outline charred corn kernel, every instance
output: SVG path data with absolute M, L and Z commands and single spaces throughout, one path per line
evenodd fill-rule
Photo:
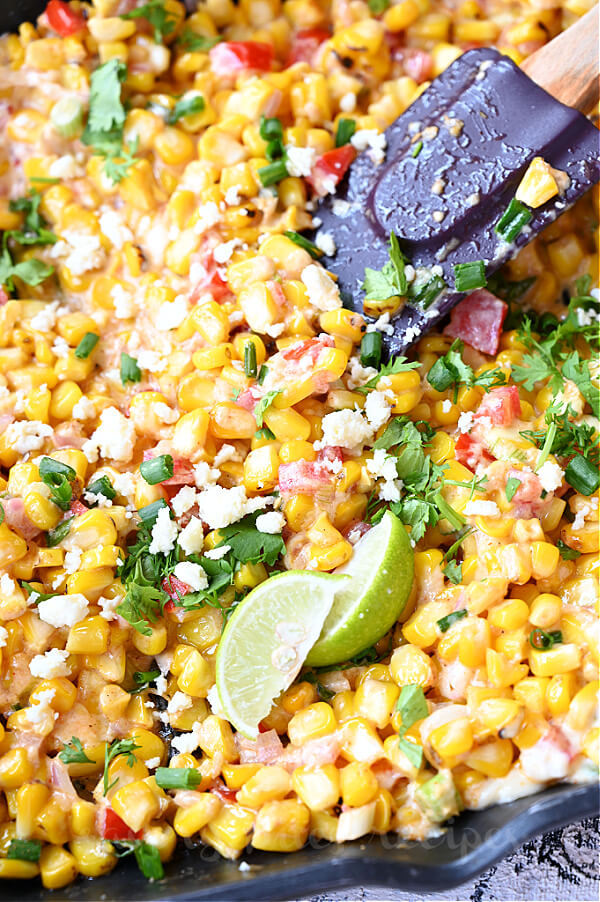
M 375 679 L 365 679 L 357 688 L 354 700 L 354 708 L 356 715 L 372 721 L 380 729 L 385 728 L 390 722 L 394 707 L 399 696 L 399 687 L 391 682 L 385 682 Z
M 512 766 L 513 752 L 513 743 L 508 739 L 498 739 L 478 746 L 470 752 L 465 762 L 467 766 L 489 777 L 499 778 L 506 776 Z
M 323 811 L 337 804 L 340 796 L 340 771 L 332 764 L 314 767 L 304 766 L 294 770 L 292 777 L 292 787 L 302 802 L 312 811 Z
M 257 815 L 252 838 L 252 845 L 256 848 L 269 851 L 291 852 L 302 848 L 307 839 L 310 823 L 310 814 L 309 809 L 299 801 L 291 800 L 271 801 L 262 806 Z
M 30 780 L 33 776 L 34 772 L 34 768 L 28 757 L 26 749 L 17 747 L 6 752 L 0 759 L 0 787 L 5 790 L 16 789 L 22 784 Z
M 19 787 L 16 793 L 16 837 L 22 839 L 26 839 L 32 836 L 37 824 L 37 817 L 47 802 L 50 796 L 50 790 L 43 783 L 25 783 Z
M 42 850 L 39 862 L 39 868 L 43 886 L 48 889 L 58 889 L 74 881 L 79 872 L 76 859 L 72 853 L 58 845 L 47 845 Z
M 144 780 L 137 780 L 117 789 L 111 798 L 111 806 L 116 813 L 132 831 L 137 832 L 147 826 L 150 822 L 159 812 L 159 803 L 155 794 Z
M 538 677 L 527 677 L 515 684 L 513 691 L 515 700 L 534 713 L 542 715 L 545 713 L 545 702 L 549 679 Z
M 117 857 L 110 842 L 94 837 L 82 837 L 69 842 L 69 848 L 76 861 L 78 870 L 82 875 L 90 877 L 98 877 L 111 871 L 117 863 Z
M 469 752 L 473 745 L 473 737 L 470 720 L 466 717 L 451 721 L 436 728 L 429 735 L 429 743 L 444 762 Z
M 174 830 L 179 836 L 188 837 L 198 832 L 215 818 L 221 808 L 222 803 L 216 796 L 211 793 L 194 792 L 189 795 L 194 799 L 188 807 L 181 807 L 177 809 L 173 823 Z
M 66 648 L 70 653 L 87 654 L 102 654 L 108 649 L 109 629 L 108 622 L 99 615 L 87 617 L 70 628 Z
M 473 713 L 490 732 L 498 733 L 505 731 L 500 735 L 514 735 L 513 729 L 518 726 L 522 717 L 522 707 L 515 699 L 498 697 L 489 697 L 481 699 L 478 703 L 474 704 L 470 695 L 469 706 L 473 708 Z
M 531 649 L 529 653 L 529 665 L 533 674 L 541 677 L 567 673 L 576 669 L 581 665 L 582 649 L 573 643 L 565 643 L 543 651 Z
M 298 746 L 310 740 L 315 739 L 333 732 L 338 727 L 331 707 L 324 702 L 317 702 L 294 714 L 288 725 L 288 735 L 292 744 Z
M 279 460 L 277 447 L 272 443 L 251 451 L 243 462 L 243 482 L 247 490 L 253 492 L 270 491 L 277 485 L 278 479 Z
M 557 674 L 551 677 L 546 690 L 546 703 L 551 717 L 556 717 L 566 713 L 569 709 L 576 687 L 576 681 L 574 672 L 569 672 L 562 674 Z
M 254 808 L 259 808 L 267 802 L 275 800 L 282 800 L 288 795 L 292 788 L 292 782 L 289 774 L 284 768 L 276 765 L 261 768 L 239 791 L 237 795 L 237 802 L 243 806 Z
M 355 761 L 348 764 L 340 770 L 340 791 L 344 804 L 354 807 L 359 807 L 372 801 L 376 796 L 379 790 L 379 785 L 374 773 L 367 763 Z
M 529 608 L 525 601 L 515 598 L 502 603 L 491 608 L 488 614 L 488 623 L 492 626 L 502 629 L 507 630 L 517 629 L 525 624 L 529 618 Z
M 267 570 L 261 562 L 255 564 L 251 563 L 241 565 L 240 569 L 235 573 L 234 580 L 234 585 L 237 591 L 243 591 L 246 589 L 253 588 L 265 580 L 268 576 Z

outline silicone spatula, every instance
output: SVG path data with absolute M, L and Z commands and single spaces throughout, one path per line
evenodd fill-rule
M 383 336 L 388 354 L 399 353 L 444 317 L 465 294 L 455 289 L 454 265 L 483 260 L 487 278 L 600 179 L 599 132 L 579 110 L 588 112 L 598 99 L 598 6 L 519 66 L 490 47 L 468 51 L 443 72 L 386 131 L 387 149 L 385 160 L 376 165 L 365 151 L 356 158 L 334 195 L 323 197 L 314 213 L 322 222 L 320 230 L 333 235 L 337 252 L 320 260 L 336 276 L 345 305 L 362 313 L 365 294 L 361 287 L 366 267 L 379 271 L 389 259 L 389 235 L 394 232 L 406 257 L 427 285 L 429 278 L 429 305 L 406 303 L 392 319 L 393 334 Z M 495 228 L 506 211 L 531 160 L 537 156 L 568 175 L 568 188 L 531 212 L 532 218 L 511 242 L 502 239 Z

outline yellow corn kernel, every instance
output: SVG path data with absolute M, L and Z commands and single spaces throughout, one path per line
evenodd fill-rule
M 312 497 L 307 495 L 298 494 L 285 503 L 284 512 L 289 526 L 295 532 L 304 531 L 314 517 L 314 501 Z M 2 528 L 0 525 L 0 532 Z
M 473 745 L 473 737 L 470 720 L 466 717 L 453 720 L 434 729 L 429 736 L 429 741 L 431 745 L 443 761 L 447 761 L 470 751 Z
M 81 550 L 87 550 L 102 545 L 115 545 L 117 538 L 116 528 L 109 514 L 96 509 L 87 512 L 76 517 L 72 524 L 69 536 Z
M 335 765 L 330 764 L 316 767 L 310 767 L 306 766 L 295 769 L 292 776 L 292 787 L 303 803 L 313 811 L 322 811 L 337 804 L 340 796 L 340 785 L 339 772 Z
M 47 845 L 42 850 L 39 862 L 40 873 L 43 886 L 49 889 L 58 889 L 74 881 L 78 873 L 76 858 L 68 851 L 61 846 L 55 845 Z
M 447 603 L 434 601 L 420 606 L 403 625 L 402 630 L 403 635 L 407 642 L 418 648 L 423 649 L 433 646 L 439 637 L 439 629 L 437 625 L 437 621 L 448 614 L 452 609 Z
M 317 702 L 294 714 L 288 725 L 288 735 L 292 744 L 298 746 L 310 740 L 329 734 L 336 729 L 337 723 L 331 706 L 323 702 Z
M 288 795 L 292 787 L 292 783 L 289 773 L 282 767 L 274 765 L 261 768 L 239 791 L 237 797 L 238 804 L 252 808 L 259 808 L 267 802 L 275 800 L 282 800 Z
M 390 7 L 384 14 L 383 21 L 387 30 L 396 33 L 404 30 L 415 22 L 421 13 L 420 5 L 414 0 L 402 0 L 399 4 Z
M 547 542 L 533 542 L 531 549 L 532 575 L 536 579 L 546 579 L 554 573 L 558 565 L 560 555 L 558 547 Z
M 513 684 L 527 675 L 527 665 L 516 663 L 508 661 L 504 654 L 498 652 L 493 649 L 488 648 L 486 652 L 486 666 L 488 675 L 488 679 L 492 686 L 499 688 L 504 688 Z
M 513 752 L 513 743 L 508 739 L 498 739 L 478 746 L 470 752 L 465 762 L 467 766 L 489 777 L 494 777 L 498 778 L 506 776 L 512 766 Z
M 529 608 L 525 601 L 521 599 L 515 598 L 506 601 L 490 609 L 487 620 L 490 625 L 505 630 L 510 630 L 517 629 L 525 625 L 529 617 Z
M 173 821 L 174 830 L 179 836 L 186 837 L 191 836 L 199 831 L 215 818 L 221 808 L 221 802 L 216 796 L 210 793 L 193 792 L 189 794 L 194 799 L 189 806 L 178 808 Z
M 214 437 L 222 439 L 251 439 L 256 431 L 256 421 L 254 415 L 232 402 L 223 402 L 215 404 L 210 414 L 210 430 Z
M 515 198 L 533 208 L 541 206 L 559 193 L 559 187 L 556 178 L 557 172 L 540 156 L 534 157 L 517 188 Z
M 73 804 L 70 811 L 70 823 L 73 836 L 90 836 L 93 831 L 96 809 L 94 804 L 82 799 L 77 799 Z M 104 755 L 104 751 L 102 751 L 102 759 Z
M 36 819 L 50 797 L 50 789 L 41 783 L 25 783 L 16 790 L 16 837 L 22 839 L 31 838 L 36 827 Z
M 582 649 L 573 643 L 565 643 L 546 650 L 529 649 L 529 665 L 532 672 L 535 676 L 553 676 L 559 674 L 564 674 L 577 669 L 581 665 Z
M 395 705 L 400 693 L 398 687 L 395 683 L 367 678 L 361 682 L 356 691 L 354 701 L 354 708 L 356 715 L 372 721 L 380 729 L 384 729 L 390 722 Z
M 308 808 L 297 800 L 269 801 L 260 809 L 256 818 L 252 840 L 253 847 L 267 851 L 291 852 L 302 848 L 307 839 L 310 823 L 310 813 Z
M 42 680 L 30 694 L 29 700 L 31 704 L 36 700 L 41 702 L 44 696 L 40 694 L 49 691 L 52 693 L 50 704 L 53 709 L 61 714 L 71 710 L 77 698 L 77 688 L 70 680 L 65 677 L 58 677 L 56 678 Z
M 89 571 L 79 571 L 68 576 L 66 585 L 68 594 L 83 594 L 91 601 L 96 601 L 112 583 L 114 579 L 114 572 L 112 568 L 104 567 Z
M 527 677 L 515 684 L 513 691 L 515 700 L 534 713 L 542 715 L 545 713 L 545 701 L 549 682 L 549 678 L 533 677 Z
M 364 718 L 354 717 L 345 722 L 341 728 L 342 738 L 341 754 L 347 761 L 361 761 L 372 763 L 385 755 L 382 743 L 374 727 Z
M 342 798 L 345 804 L 354 807 L 359 807 L 373 801 L 379 790 L 379 785 L 375 776 L 369 765 L 363 762 L 354 761 L 348 764 L 340 770 L 340 790 Z
M 76 861 L 78 870 L 82 875 L 90 877 L 98 877 L 111 871 L 117 863 L 117 858 L 110 842 L 94 837 L 82 837 L 69 842 L 69 848 Z
M 184 692 L 194 697 L 205 698 L 214 680 L 214 676 L 210 666 L 197 649 L 190 647 L 185 663 L 177 679 L 178 687 Z
M 116 790 L 111 799 L 111 806 L 116 813 L 127 825 L 132 831 L 136 832 L 146 827 L 159 811 L 159 803 L 155 794 L 144 780 L 136 780 Z
M 485 662 L 485 654 L 491 643 L 491 637 L 489 625 L 485 619 L 477 617 L 468 617 L 459 627 L 459 660 L 465 667 L 476 668 L 482 666 Z
M 578 234 L 573 233 L 561 237 L 546 246 L 552 268 L 557 275 L 561 278 L 568 278 L 577 272 L 582 262 L 584 254 L 584 248 Z
M 236 791 L 242 788 L 243 785 L 261 769 L 262 765 L 255 763 L 249 764 L 224 764 L 222 770 L 223 777 L 228 788 Z
M 35 877 L 39 874 L 39 867 L 38 863 L 15 859 L 2 858 L 0 861 L 0 879 L 31 879 Z
M 593 680 L 577 692 L 571 702 L 568 713 L 566 718 L 566 722 L 571 729 L 579 731 L 588 731 L 592 725 L 597 711 L 599 684 L 598 680 Z
M 34 768 L 27 755 L 27 751 L 23 748 L 16 747 L 6 752 L 0 759 L 0 787 L 5 790 L 16 789 L 22 784 L 30 780 L 33 776 L 34 772 Z
M 546 629 L 556 623 L 560 618 L 562 610 L 562 602 L 559 596 L 546 593 L 542 593 L 532 602 L 530 610 L 529 620 L 532 625 L 539 628 Z
M 569 709 L 573 697 L 575 693 L 576 683 L 575 673 L 571 672 L 565 673 L 552 676 L 547 686 L 546 695 L 546 703 L 551 717 L 556 717 L 566 713 Z
M 11 530 L 6 523 L 0 523 L 0 567 L 5 567 L 19 560 L 25 556 L 27 552 L 27 543 L 21 536 Z
M 277 485 L 278 477 L 279 460 L 277 447 L 273 442 L 251 451 L 245 459 L 243 466 L 243 481 L 247 490 L 253 492 L 270 491 Z
M 70 628 L 66 648 L 70 653 L 83 654 L 102 654 L 108 650 L 109 626 L 105 619 L 98 615 L 86 617 Z
M 352 545 L 344 539 L 333 544 L 326 546 L 312 546 L 310 552 L 310 560 L 312 567 L 323 572 L 328 572 L 346 563 L 351 557 L 353 552 Z
M 433 673 L 429 656 L 418 646 L 407 644 L 395 649 L 390 660 L 390 672 L 395 683 L 400 687 L 411 684 L 416 684 L 425 688 L 431 686 L 433 682 Z

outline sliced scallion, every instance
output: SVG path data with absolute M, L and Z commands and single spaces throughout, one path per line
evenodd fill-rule
M 376 330 L 365 334 L 362 339 L 360 349 L 360 361 L 363 366 L 369 366 L 379 370 L 382 353 L 383 343 L 382 334 Z
M 142 476 L 148 484 L 155 485 L 163 482 L 168 479 L 172 478 L 174 470 L 172 456 L 168 454 L 164 454 L 144 461 L 140 464 L 140 472 Z
M 532 212 L 520 202 L 513 198 L 506 210 L 501 217 L 495 227 L 495 231 L 502 239 L 508 243 L 512 242 L 519 234 L 523 227 L 529 223 L 533 217 Z
M 565 471 L 565 480 L 570 485 L 579 493 L 586 496 L 590 496 L 597 490 L 600 485 L 600 475 L 597 467 L 590 461 L 581 454 L 576 454 L 568 464 Z
M 88 331 L 83 337 L 77 346 L 74 353 L 77 358 L 82 359 L 87 359 L 99 341 L 99 335 Z
M 253 341 L 247 341 L 244 346 L 244 369 L 245 373 L 248 378 L 256 378 L 257 374 L 257 364 L 256 347 Z
M 285 160 L 280 159 L 258 169 L 258 174 L 263 186 L 266 187 L 276 184 L 288 176 L 287 166 Z
M 284 234 L 287 238 L 305 250 L 315 259 L 319 259 L 322 255 L 323 252 L 311 241 L 297 232 L 291 230 L 286 230 Z
M 356 129 L 356 121 L 353 119 L 339 118 L 336 133 L 335 144 L 337 148 L 348 144 L 355 133 Z
M 466 263 L 458 264 L 454 264 L 455 289 L 460 292 L 473 290 L 485 287 L 486 283 L 485 268 L 483 260 L 479 260 Z
M 79 136 L 83 130 L 83 107 L 80 101 L 74 96 L 67 96 L 58 101 L 53 107 L 50 113 L 50 120 L 54 129 L 61 137 L 68 138 L 73 138 Z

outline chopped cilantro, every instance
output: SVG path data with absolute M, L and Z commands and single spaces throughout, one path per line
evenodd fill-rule
M 171 11 L 165 8 L 165 0 L 148 0 L 145 4 L 122 14 L 120 18 L 127 19 L 143 18 L 147 20 L 153 30 L 155 44 L 162 43 L 164 38 L 172 34 L 177 24 L 177 20 Z
M 575 560 L 581 556 L 582 552 L 572 548 L 565 543 L 561 539 L 557 539 L 557 544 L 560 554 L 563 560 Z
M 188 52 L 207 52 L 224 39 L 220 36 L 206 36 L 195 32 L 190 28 L 185 28 L 177 40 L 177 44 Z
M 132 840 L 114 840 L 118 848 L 117 853 L 118 857 L 125 857 L 130 854 L 133 853 L 139 869 L 146 878 L 151 881 L 163 879 L 164 875 L 164 870 L 158 848 L 142 840 L 136 839 Z
M 103 781 L 103 793 L 105 797 L 109 791 L 118 781 L 118 777 L 109 785 L 109 767 L 111 762 L 118 756 L 123 755 L 127 756 L 126 762 L 129 767 L 133 767 L 136 759 L 133 752 L 142 747 L 135 743 L 133 739 L 126 739 L 124 740 L 116 739 L 105 745 Z
M 273 390 L 268 392 L 261 399 L 256 406 L 254 412 L 256 423 L 258 428 L 263 427 L 263 419 L 265 411 L 271 406 L 277 395 L 281 393 L 281 390 Z
M 65 764 L 76 763 L 88 763 L 93 765 L 94 761 L 88 757 L 84 750 L 80 739 L 74 736 L 73 736 L 70 742 L 64 744 L 61 752 L 59 752 L 58 756 Z
M 365 267 L 365 276 L 362 288 L 367 298 L 371 300 L 379 300 L 383 301 L 396 296 L 406 297 L 408 286 L 405 271 L 405 265 L 409 262 L 401 250 L 397 237 L 393 231 L 390 236 L 389 260 L 380 271 Z
M 364 385 L 356 387 L 354 390 L 360 393 L 365 394 L 377 386 L 377 384 L 381 378 L 387 376 L 416 369 L 421 365 L 417 361 L 409 362 L 406 357 L 399 355 L 391 360 L 380 369 L 376 376 L 367 381 Z
M 518 489 L 521 484 L 521 480 L 520 480 L 515 477 L 509 477 L 506 482 L 505 491 L 506 498 L 509 502 L 513 499 Z
M 280 534 L 263 533 L 256 529 L 256 519 L 259 514 L 255 513 L 247 516 L 238 522 L 219 530 L 219 534 L 223 537 L 219 545 L 229 545 L 234 558 L 241 563 L 256 563 L 263 562 L 272 567 L 281 555 L 285 553 L 285 545 Z

